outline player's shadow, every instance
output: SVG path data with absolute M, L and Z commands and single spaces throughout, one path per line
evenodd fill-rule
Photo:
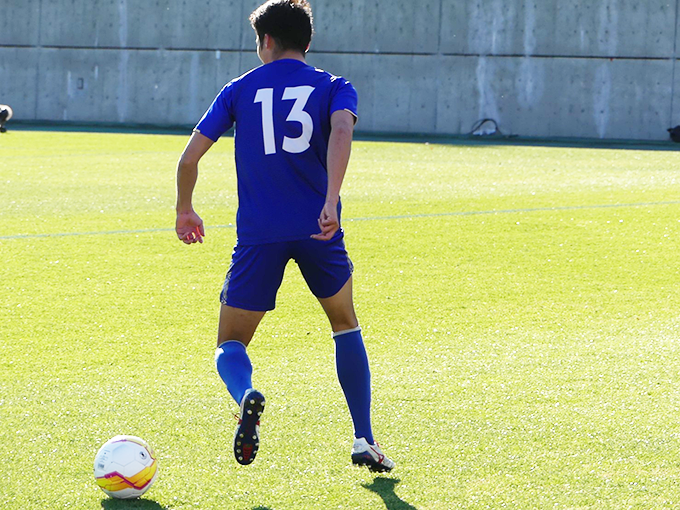
M 101 507 L 105 510 L 170 510 L 170 508 L 160 504 L 154 500 L 142 498 L 138 499 L 117 499 L 107 498 L 102 500 Z
M 387 510 L 417 510 L 417 508 L 401 499 L 395 492 L 395 487 L 401 481 L 397 479 L 382 477 L 376 477 L 371 484 L 362 484 L 362 486 L 379 495 L 382 499 Z

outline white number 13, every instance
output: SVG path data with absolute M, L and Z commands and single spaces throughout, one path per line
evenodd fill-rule
M 286 121 L 293 122 L 299 122 L 302 126 L 302 133 L 297 139 L 284 136 L 282 147 L 284 151 L 291 153 L 301 153 L 309 149 L 313 130 L 313 121 L 311 117 L 304 109 L 311 94 L 315 89 L 310 86 L 285 87 L 281 100 L 295 100 Z M 273 88 L 264 88 L 258 90 L 255 96 L 254 103 L 262 103 L 262 126 L 265 155 L 276 154 L 273 115 Z

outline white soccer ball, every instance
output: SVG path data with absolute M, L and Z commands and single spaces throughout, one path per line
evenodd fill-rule
M 105 443 L 96 454 L 94 464 L 94 474 L 97 485 L 109 496 L 120 499 L 137 498 L 146 492 L 154 482 L 158 474 L 158 462 L 155 453 L 145 441 L 138 437 L 126 435 L 120 435 L 114 437 Z

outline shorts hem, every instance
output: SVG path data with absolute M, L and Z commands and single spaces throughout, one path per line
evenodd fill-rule
M 353 272 L 350 272 L 347 277 L 339 287 L 333 292 L 327 295 L 321 295 L 317 294 L 312 291 L 312 294 L 318 299 L 326 299 L 330 298 L 334 296 L 342 290 L 342 289 L 347 283 L 352 276 Z
M 248 311 L 259 312 L 266 312 L 274 310 L 276 306 L 267 307 L 269 306 L 264 306 L 260 307 L 251 305 L 245 305 L 241 303 L 235 303 L 228 300 L 220 300 L 223 305 L 229 306 L 233 308 L 236 308 Z

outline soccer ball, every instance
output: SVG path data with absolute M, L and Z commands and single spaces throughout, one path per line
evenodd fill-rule
M 137 498 L 146 492 L 154 482 L 158 474 L 158 462 L 155 453 L 145 441 L 138 437 L 126 435 L 120 435 L 114 437 L 105 443 L 96 454 L 94 462 L 94 474 L 97 485 L 109 496 L 119 499 Z

